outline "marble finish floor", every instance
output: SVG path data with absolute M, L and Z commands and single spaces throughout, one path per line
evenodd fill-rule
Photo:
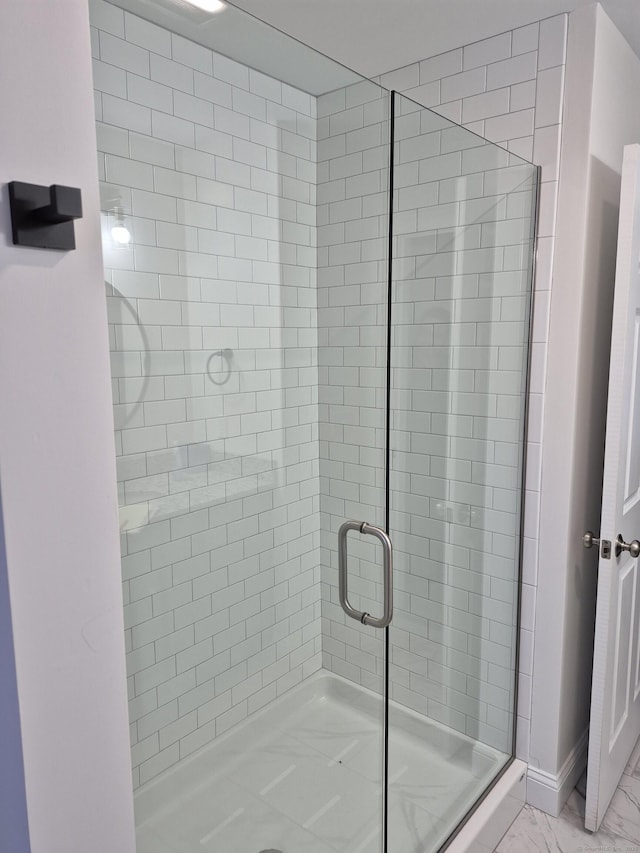
M 136 794 L 137 853 L 253 853 L 273 849 L 287 853 L 375 853 L 379 850 L 382 801 L 382 707 L 380 698 L 329 673 L 319 673 L 148 786 Z M 390 734 L 389 848 L 396 853 L 430 853 L 436 851 L 507 759 L 505 755 L 425 718 L 392 704 Z
M 584 830 L 584 798 L 577 788 L 573 791 L 559 818 L 552 817 L 530 806 L 525 807 L 498 846 L 496 853 L 537 853 L 542 850 L 551 853 L 582 853 L 586 851 L 616 853 L 640 853 L 640 744 L 639 740 L 598 832 L 593 834 Z

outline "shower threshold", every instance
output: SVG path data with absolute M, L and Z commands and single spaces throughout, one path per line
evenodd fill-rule
M 286 853 L 372 853 L 381 849 L 383 716 L 381 698 L 322 669 L 261 711 L 140 789 L 136 795 L 137 853 L 258 853 L 265 850 Z M 437 850 L 509 758 L 504 754 L 392 702 L 390 706 L 389 745 L 389 849 L 396 853 L 430 853 Z

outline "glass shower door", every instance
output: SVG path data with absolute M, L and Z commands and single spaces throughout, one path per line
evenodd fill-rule
M 438 850 L 513 755 L 525 414 L 537 168 L 400 95 L 394 94 L 391 322 L 389 534 L 394 543 L 394 615 L 389 632 L 389 694 L 388 851 Z
M 387 403 L 389 198 L 388 192 L 390 93 L 365 80 L 318 98 L 318 390 L 320 482 L 320 526 L 323 658 L 330 715 L 321 724 L 321 734 L 331 752 L 339 784 L 333 795 L 342 797 L 323 819 L 321 839 L 344 853 L 383 853 L 385 719 L 385 631 L 380 621 L 391 601 L 388 589 L 385 595 L 386 501 L 386 407 Z

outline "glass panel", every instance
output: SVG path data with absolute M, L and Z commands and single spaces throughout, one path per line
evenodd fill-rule
M 289 85 L 295 89 L 317 96 L 360 82 L 363 78 L 357 73 L 241 9 L 226 2 L 217 12 L 202 9 L 183 0 L 119 0 L 117 5 L 186 39 L 192 44 L 202 45 L 213 50 L 218 60 L 218 80 L 236 85 L 242 84 L 242 76 L 252 71 L 260 72 L 272 80 Z M 172 56 L 178 62 L 201 71 L 209 66 L 202 53 L 181 41 L 167 50 L 167 40 L 155 30 L 133 23 L 129 26 L 132 44 L 148 47 L 163 56 Z M 223 56 L 236 61 L 226 67 Z M 117 26 L 111 26 L 114 35 L 120 35 Z M 269 89 L 269 80 L 264 80 L 263 89 Z M 107 15 L 103 12 L 103 19 L 109 27 Z M 96 17 L 101 13 L 96 2 Z M 295 91 L 287 94 L 295 100 Z M 163 67 L 163 63 L 156 63 L 156 69 Z
M 181 38 L 113 5 L 97 2 L 91 5 L 105 270 L 111 346 L 132 747 L 138 851 L 241 850 L 381 851 L 383 720 L 383 633 L 346 617 L 338 602 L 336 537 L 339 525 L 349 518 L 385 524 L 386 281 L 388 230 L 389 93 L 306 50 L 296 79 L 333 89 L 319 98 L 189 41 L 183 21 Z M 349 533 L 349 595 L 353 605 L 377 615 L 382 609 L 382 553 L 371 536 Z M 245 49 L 250 52 L 252 20 L 231 7 L 214 20 L 230 24 L 247 17 Z M 299 56 L 302 47 L 294 42 L 287 56 Z M 285 36 L 271 33 L 283 52 Z
M 388 184 L 390 94 L 372 83 L 364 82 L 321 96 L 318 100 L 318 321 L 319 352 L 320 519 L 322 578 L 323 668 L 341 678 L 342 688 L 357 712 L 356 725 L 345 746 L 344 765 L 362 779 L 362 790 L 350 798 L 360 814 L 358 832 L 337 847 L 357 853 L 382 850 L 383 725 L 384 705 L 384 630 L 368 627 L 346 616 L 339 603 L 337 533 L 345 520 L 363 521 L 386 529 L 386 399 L 388 259 Z M 383 615 L 383 557 L 380 543 L 373 536 L 348 533 L 348 587 L 350 604 L 355 608 L 376 617 Z M 365 794 L 374 785 L 382 796 L 367 800 Z M 362 725 L 362 708 L 375 723 Z
M 214 17 L 160 0 L 121 0 L 121 6 L 91 3 L 105 264 L 111 341 L 138 852 L 213 850 L 411 851 L 437 849 L 512 754 L 522 447 L 535 170 L 521 160 L 397 95 L 395 110 L 391 389 L 388 383 L 389 93 L 230 6 Z M 347 617 L 339 598 L 338 529 L 348 519 L 388 528 L 395 545 L 395 619 L 388 633 Z M 376 539 L 353 529 L 347 537 L 348 598 L 352 607 L 378 618 L 384 609 L 382 548 Z M 388 732 L 385 724 L 386 684 L 392 689 Z M 386 743 L 389 747 L 388 799 L 385 794 Z
M 390 533 L 395 548 L 395 615 L 390 629 L 389 800 L 389 850 L 437 850 L 512 755 L 513 745 L 524 422 L 537 168 L 401 96 L 395 95 L 393 234 Z

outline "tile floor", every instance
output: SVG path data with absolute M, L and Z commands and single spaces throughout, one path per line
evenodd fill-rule
M 525 807 L 498 846 L 496 853 L 537 853 L 542 850 L 551 853 L 574 853 L 590 851 L 605 851 L 614 853 L 640 853 L 640 740 L 633 754 L 598 832 L 593 835 L 584 829 L 584 798 L 578 791 L 574 790 L 560 816 L 556 819 L 530 806 Z
M 141 790 L 136 797 L 137 853 L 252 853 L 272 849 L 290 853 L 369 853 L 379 849 L 381 803 L 382 709 L 379 698 L 331 674 L 319 673 L 255 716 Z M 507 758 L 503 754 L 397 706 L 391 706 L 390 735 L 389 847 L 396 853 L 429 853 L 437 849 Z

